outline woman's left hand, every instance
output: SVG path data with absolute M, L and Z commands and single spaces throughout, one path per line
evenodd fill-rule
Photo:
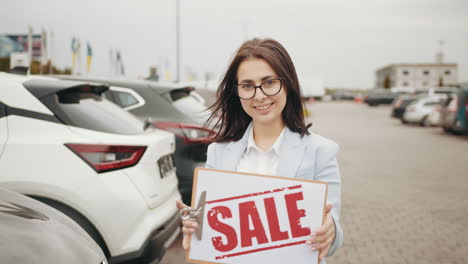
M 332 204 L 327 204 L 325 210 L 326 216 L 325 221 L 321 227 L 311 233 L 311 239 L 307 240 L 306 243 L 308 245 L 312 245 L 312 250 L 319 250 L 319 260 L 321 260 L 327 255 L 333 241 L 335 237 L 335 226 L 334 221 L 331 215 Z

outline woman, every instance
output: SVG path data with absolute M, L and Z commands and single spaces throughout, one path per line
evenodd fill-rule
M 317 230 L 313 231 L 310 238 L 306 243 L 314 250 L 319 250 L 319 260 L 333 254 L 343 241 L 343 233 L 339 223 L 341 181 L 336 156 L 338 149 L 337 144 L 316 134 L 309 132 L 304 120 L 302 99 L 296 70 L 288 53 L 280 43 L 271 39 L 254 39 L 244 43 L 239 49 L 227 70 L 218 90 L 218 99 L 212 107 L 213 111 L 210 121 L 217 112 L 221 114 L 218 121 L 220 128 L 208 150 L 206 167 L 217 169 L 316 180 L 328 183 L 328 197 L 325 223 Z M 187 250 L 190 236 L 198 226 L 194 221 L 184 221 L 182 230 L 184 234 L 183 248 Z M 179 209 L 187 206 L 178 201 L 177 205 Z

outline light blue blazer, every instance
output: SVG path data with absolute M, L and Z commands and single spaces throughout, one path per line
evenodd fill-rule
M 323 181 L 328 183 L 328 198 L 327 202 L 333 205 L 331 213 L 335 223 L 336 231 L 335 239 L 329 251 L 328 256 L 333 255 L 337 248 L 341 247 L 343 240 L 343 233 L 340 223 L 340 205 L 341 183 L 340 174 L 336 156 L 339 149 L 338 145 L 332 141 L 314 133 L 301 137 L 299 133 L 293 132 L 285 126 L 283 141 L 280 146 L 280 157 L 277 172 L 277 176 Z M 206 167 L 221 170 L 235 171 L 240 160 L 247 147 L 249 133 L 252 128 L 251 123 L 240 140 L 226 143 L 211 143 L 208 148 Z

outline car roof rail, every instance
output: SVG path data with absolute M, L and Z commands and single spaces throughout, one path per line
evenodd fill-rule
M 28 73 L 29 67 L 23 66 L 16 66 L 9 70 L 9 73 L 20 75 L 27 75 Z

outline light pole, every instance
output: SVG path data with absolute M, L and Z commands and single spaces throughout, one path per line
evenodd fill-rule
M 436 55 L 436 59 L 438 64 L 438 87 L 442 87 L 444 85 L 443 76 L 443 70 L 442 66 L 443 66 L 444 55 L 443 50 L 443 46 L 445 43 L 445 41 L 444 40 L 440 40 L 438 41 L 439 47 L 439 51 Z
M 174 81 L 179 82 L 180 80 L 180 0 L 176 0 L 176 80 Z

